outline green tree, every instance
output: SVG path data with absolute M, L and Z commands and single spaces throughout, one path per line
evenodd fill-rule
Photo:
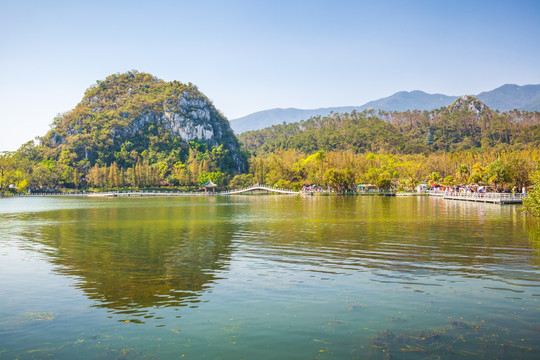
M 523 200 L 523 209 L 525 212 L 537 217 L 540 217 L 540 169 L 531 174 L 530 181 L 531 179 L 532 186 L 527 195 Z
M 456 182 L 454 177 L 451 175 L 449 175 L 444 178 L 443 183 L 444 185 L 448 185 L 450 186 L 455 185 Z
M 96 163 L 89 171 L 86 177 L 87 182 L 90 186 L 99 187 L 101 183 L 101 179 L 100 178 L 101 172 L 98 164 Z
M 354 174 L 352 170 L 347 168 L 342 170 L 334 168 L 329 168 L 325 173 L 323 177 L 325 185 L 332 187 L 333 189 L 340 190 L 342 189 L 345 190 L 348 188 L 354 188 Z
M 507 164 L 503 160 L 499 158 L 490 164 L 487 169 L 487 173 L 484 175 L 484 179 L 490 184 L 497 186 L 498 185 L 503 185 L 501 186 L 507 185 L 511 182 L 512 178 L 511 174 L 511 170 Z
M 462 164 L 458 166 L 456 170 L 456 179 L 460 182 L 464 182 L 468 179 L 470 171 L 469 170 L 468 166 L 464 164 Z
M 530 160 L 528 161 L 523 158 L 513 158 L 508 163 L 508 169 L 510 174 L 511 180 L 511 185 L 515 186 L 519 189 L 530 185 L 532 177 L 531 176 L 534 169 L 533 164 Z
M 15 174 L 15 181 L 16 190 L 19 192 L 25 192 L 29 184 L 28 178 L 26 176 L 21 170 L 17 170 Z
M 12 157 L 7 154 L 2 154 L 0 157 L 0 191 L 2 195 L 8 188 L 11 183 L 13 175 L 13 169 L 14 161 Z
M 441 180 L 441 176 L 439 172 L 431 172 L 429 176 L 430 184 L 436 184 Z
M 57 168 L 56 164 L 54 160 L 44 160 L 39 163 L 35 165 L 32 175 L 32 180 L 35 185 L 41 188 L 56 188 L 58 184 L 59 176 L 59 172 Z
M 75 188 L 78 189 L 80 185 L 81 181 L 80 176 L 80 174 L 77 168 L 75 168 L 73 172 L 73 183 Z
M 208 181 L 212 181 L 215 184 L 221 187 L 223 187 L 224 183 L 225 174 L 221 172 L 217 171 L 213 172 L 208 172 L 204 171 L 199 174 L 197 181 L 199 185 L 202 185 Z
M 382 190 L 386 191 L 390 190 L 392 183 L 390 174 L 385 172 L 385 173 L 380 174 L 376 182 L 376 184 L 380 190 Z
M 233 177 L 229 184 L 229 188 L 232 189 L 236 189 L 248 187 L 253 185 L 254 183 L 254 178 L 252 174 L 240 174 Z
M 110 187 L 114 187 L 115 188 L 119 186 L 120 184 L 119 174 L 119 170 L 116 162 L 113 162 L 110 167 L 108 177 L 108 183 Z
M 481 165 L 477 163 L 477 164 L 473 165 L 471 174 L 468 179 L 468 183 L 471 184 L 483 184 L 485 176 L 488 171 L 487 168 L 486 168 Z
M 429 146 L 433 144 L 434 140 L 433 133 L 432 135 L 431 129 L 428 129 L 428 131 L 426 135 L 425 141 L 425 145 Z

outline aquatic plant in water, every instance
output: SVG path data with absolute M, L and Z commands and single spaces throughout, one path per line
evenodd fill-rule
M 526 346 L 525 338 L 519 340 L 524 344 L 518 344 L 513 340 L 509 338 L 510 333 L 509 329 L 498 327 L 494 328 L 486 326 L 485 322 L 475 323 L 449 317 L 447 325 L 437 329 L 430 329 L 408 332 L 395 333 L 389 330 L 380 331 L 370 342 L 372 352 L 378 352 L 385 359 L 405 359 L 409 358 L 434 359 L 462 358 L 499 359 L 509 359 L 522 358 L 527 353 L 531 353 L 533 348 Z

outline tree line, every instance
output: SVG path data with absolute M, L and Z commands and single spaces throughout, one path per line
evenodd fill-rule
M 398 155 L 387 153 L 356 153 L 352 151 L 318 151 L 310 153 L 292 149 L 252 156 L 249 160 L 249 171 L 244 174 L 233 174 L 222 171 L 219 164 L 224 152 L 220 147 L 209 149 L 200 148 L 200 144 L 192 143 L 190 149 L 190 154 L 187 161 L 170 164 L 163 162 L 152 163 L 147 159 L 140 158 L 130 167 L 121 167 L 115 161 L 109 165 L 96 163 L 92 166 L 74 167 L 63 156 L 57 162 L 46 158 L 36 163 L 17 152 L 0 156 L 0 187 L 5 191 L 24 191 L 31 189 L 53 189 L 57 188 L 76 189 L 97 189 L 165 187 L 175 187 L 194 188 L 210 179 L 223 188 L 237 188 L 257 183 L 297 190 L 303 186 L 316 185 L 326 187 L 351 189 L 360 184 L 374 184 L 381 188 L 392 188 L 407 191 L 422 183 L 450 185 L 469 184 L 489 185 L 505 190 L 532 186 L 533 182 L 532 176 L 540 163 L 540 149 L 493 152 L 475 152 L 469 151 L 449 153 L 415 154 Z
M 37 191 L 47 191 L 55 189 L 61 189 L 68 191 L 87 189 L 103 189 L 172 187 L 192 190 L 201 184 L 209 180 L 221 184 L 230 179 L 230 170 L 227 158 L 228 150 L 221 145 L 214 147 L 210 147 L 205 143 L 195 140 L 188 143 L 184 162 L 174 153 L 160 157 L 157 161 L 153 161 L 152 152 L 144 152 L 140 155 L 136 154 L 129 162 L 118 162 L 114 160 L 108 164 L 103 161 L 95 161 L 93 165 L 88 159 L 79 160 L 68 149 L 61 152 L 57 159 L 43 156 L 43 146 L 35 146 L 32 141 L 24 145 L 17 151 L 0 155 L 0 191 L 23 192 L 28 190 Z
M 403 190 L 414 190 L 416 186 L 423 183 L 451 185 L 468 184 L 488 185 L 508 190 L 515 186 L 520 188 L 532 185 L 530 177 L 540 163 L 540 149 L 509 151 L 482 153 L 468 152 L 396 155 L 387 153 L 355 153 L 351 151 L 335 151 L 327 152 L 320 150 L 310 155 L 298 150 L 280 150 L 274 153 L 255 156 L 250 159 L 250 176 L 256 182 L 288 188 L 298 189 L 305 185 L 317 185 L 336 188 L 353 188 L 358 184 L 373 184 L 383 188 L 393 188 Z
M 400 154 L 409 154 L 447 152 L 451 153 L 469 151 L 499 151 L 511 149 L 516 150 L 540 147 L 540 113 L 523 111 L 499 112 L 485 108 L 477 112 L 453 106 L 431 111 L 416 111 L 394 112 L 368 110 L 346 114 L 335 113 L 324 117 L 318 116 L 299 122 L 272 126 L 261 130 L 249 131 L 239 135 L 239 139 L 246 149 L 255 153 L 270 153 L 279 150 L 293 149 L 311 153 L 321 150 L 328 151 L 351 151 L 357 153 L 370 152 Z M 476 101 L 471 97 L 470 102 Z

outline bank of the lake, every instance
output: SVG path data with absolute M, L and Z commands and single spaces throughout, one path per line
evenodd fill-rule
M 540 235 L 536 223 L 527 219 L 516 206 L 450 201 L 429 197 L 405 197 L 238 196 L 230 197 L 88 198 L 51 197 L 0 198 L 0 359 L 84 358 L 89 359 L 236 359 L 359 358 L 382 359 L 465 358 L 536 359 L 540 350 Z

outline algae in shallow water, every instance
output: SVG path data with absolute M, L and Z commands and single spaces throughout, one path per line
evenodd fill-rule
M 489 359 L 493 358 L 504 359 L 520 358 L 524 354 L 532 351 L 531 347 L 526 346 L 525 339 L 520 340 L 525 344 L 515 344 L 511 339 L 507 338 L 509 334 L 508 329 L 501 327 L 489 327 L 455 318 L 448 317 L 449 324 L 440 328 L 412 332 L 394 333 L 389 330 L 380 331 L 370 342 L 372 349 L 383 353 L 385 358 L 392 358 L 398 354 L 417 353 L 426 358 L 474 358 Z
M 22 314 L 22 316 L 25 320 L 32 321 L 50 321 L 54 320 L 57 316 L 59 314 L 52 312 L 27 312 Z

